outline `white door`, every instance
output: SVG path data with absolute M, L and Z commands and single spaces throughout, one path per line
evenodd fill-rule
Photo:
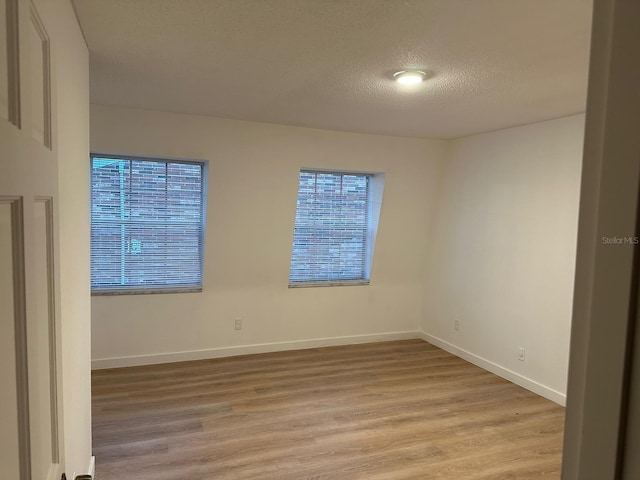
M 62 447 L 59 355 L 60 351 L 57 298 L 57 248 L 56 244 L 57 148 L 54 141 L 55 115 L 51 108 L 54 92 L 51 83 L 51 70 L 56 66 L 52 63 L 51 40 L 34 4 L 29 0 L 0 0 L 0 380 L 2 384 L 0 391 L 0 476 L 9 480 L 60 480 L 64 465 Z

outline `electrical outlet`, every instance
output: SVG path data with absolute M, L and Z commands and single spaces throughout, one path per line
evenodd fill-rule
M 240 318 L 236 318 L 235 321 L 235 330 L 242 330 L 242 319 Z
M 519 347 L 518 350 L 518 360 L 525 362 L 525 348 L 523 347 Z
M 454 329 L 455 331 L 459 331 L 460 329 L 460 324 L 459 320 L 455 320 L 454 323 Z

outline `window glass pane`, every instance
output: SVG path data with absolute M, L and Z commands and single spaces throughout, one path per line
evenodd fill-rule
M 304 171 L 300 173 L 290 276 L 290 284 L 309 282 L 315 283 L 366 280 L 367 264 L 367 242 L 369 226 L 369 175 L 311 172 Z
M 199 289 L 202 285 L 202 261 L 204 224 L 203 209 L 203 165 L 199 163 L 181 163 L 158 160 L 114 159 L 93 157 L 92 162 L 92 223 L 91 266 L 92 288 L 93 292 Z

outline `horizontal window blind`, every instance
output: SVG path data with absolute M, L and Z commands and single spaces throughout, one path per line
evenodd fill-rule
M 289 283 L 294 286 L 298 284 L 343 284 L 367 280 L 367 242 L 369 226 L 369 175 L 304 171 L 300 173 Z
M 92 157 L 91 162 L 91 288 L 94 293 L 104 293 L 189 290 L 201 289 L 204 229 L 203 200 L 203 164 L 157 160 Z

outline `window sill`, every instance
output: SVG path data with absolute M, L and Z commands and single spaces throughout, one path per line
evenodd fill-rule
M 366 286 L 370 284 L 370 280 L 361 279 L 357 280 L 342 280 L 344 281 L 337 280 L 325 281 L 317 282 L 319 281 L 299 282 L 289 283 L 287 288 L 300 288 L 323 287 L 352 286 Z
M 204 290 L 200 287 L 196 287 L 192 288 L 177 288 L 155 289 L 133 290 L 106 290 L 92 291 L 90 296 L 108 296 L 131 295 L 163 294 L 192 293 L 200 293 Z

